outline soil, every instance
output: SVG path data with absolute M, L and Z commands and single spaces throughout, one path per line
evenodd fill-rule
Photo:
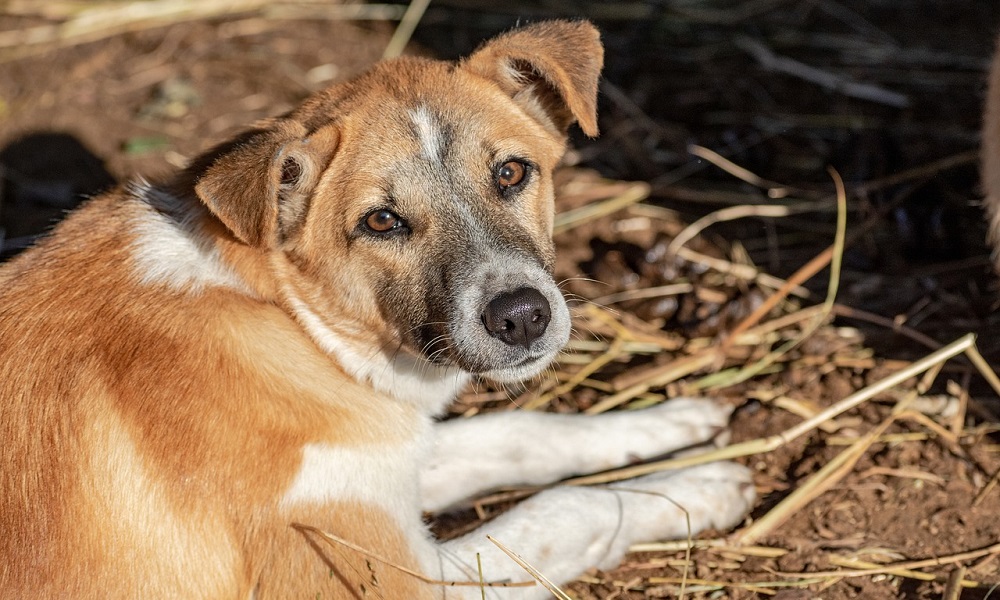
M 850 188 L 850 241 L 844 253 L 838 316 L 757 376 L 711 391 L 734 402 L 733 443 L 777 434 L 801 422 L 804 414 L 830 405 L 972 330 L 989 364 L 1000 365 L 1000 314 L 978 198 L 975 152 L 985 67 L 1000 23 L 1000 10 L 990 2 L 921 0 L 905 3 L 853 0 L 621 4 L 617 12 L 600 3 L 491 5 L 442 1 L 431 6 L 416 33 L 416 51 L 452 59 L 522 17 L 591 16 L 603 27 L 607 52 L 601 102 L 601 139 L 577 139 L 561 176 L 560 211 L 612 196 L 626 188 L 608 179 L 646 181 L 652 194 L 642 205 L 613 213 L 556 236 L 566 291 L 609 306 L 631 336 L 657 341 L 660 352 L 624 354 L 543 406 L 564 413 L 592 408 L 627 378 L 713 346 L 774 292 L 773 286 L 676 258 L 666 247 L 688 224 L 724 206 L 786 202 L 786 198 L 821 203 L 820 208 L 780 219 L 752 217 L 711 226 L 686 245 L 693 250 L 787 278 L 832 242 L 835 222 L 827 164 L 837 166 Z M 268 19 L 247 15 L 143 29 L 80 45 L 23 52 L 0 62 L 0 219 L 6 256 L 14 253 L 82 197 L 138 175 L 156 179 L 257 119 L 284 112 L 312 91 L 354 75 L 379 58 L 394 28 L 392 23 Z M 748 548 L 695 548 L 684 594 L 692 598 L 942 598 L 948 577 L 961 565 L 975 586 L 952 598 L 987 598 L 1000 579 L 997 549 L 962 561 L 948 557 L 1000 543 L 1000 490 L 988 486 L 999 468 L 1000 399 L 966 361 L 954 360 L 918 399 L 919 415 L 897 419 L 834 485 Z M 916 383 L 915 379 L 774 450 L 741 459 L 755 471 L 760 501 L 750 520 L 762 518 L 842 451 L 885 420 Z M 569 587 L 578 598 L 658 598 L 679 596 L 685 552 L 661 550 L 634 553 L 615 571 L 589 574 Z M 802 331 L 792 326 L 755 346 L 735 346 L 716 364 L 646 391 L 633 405 L 701 391 L 701 379 L 711 371 L 743 367 Z M 765 67 L 756 53 L 761 47 L 819 70 L 878 87 L 879 100 L 863 100 Z M 453 415 L 511 409 L 556 386 L 552 378 L 515 390 L 476 389 L 459 399 Z M 936 558 L 946 564 L 877 575 L 798 577 L 792 575 Z M 718 152 L 768 182 L 755 186 L 688 154 L 692 143 Z M 448 536 L 501 510 L 505 503 L 483 502 L 474 510 L 438 522 L 437 532 Z M 829 273 L 825 269 L 805 284 L 809 295 L 781 303 L 769 319 L 823 301 Z M 680 294 L 618 300 L 613 296 L 680 282 L 692 284 Z M 579 337 L 608 341 L 621 333 L 581 316 Z M 552 377 L 573 374 L 599 353 L 579 349 Z M 0 15 L 0 33 L 40 22 L 37 17 Z M 725 539 L 726 532 L 706 532 L 704 539 Z

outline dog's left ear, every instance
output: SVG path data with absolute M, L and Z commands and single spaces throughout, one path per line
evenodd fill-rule
M 261 248 L 271 248 L 296 231 L 303 223 L 312 193 L 322 174 L 329 164 L 338 145 L 339 133 L 332 124 L 311 133 L 301 124 L 289 119 L 279 119 L 271 122 L 265 127 L 248 132 L 235 141 L 211 153 L 208 164 L 194 167 L 196 171 L 195 193 L 216 217 L 241 241 L 248 245 Z
M 551 21 L 525 27 L 497 37 L 487 42 L 460 64 L 463 68 L 495 82 L 528 112 L 541 122 L 563 135 L 575 120 L 587 135 L 593 137 L 598 134 L 596 103 L 599 76 L 603 63 L 603 49 L 597 29 L 589 22 Z

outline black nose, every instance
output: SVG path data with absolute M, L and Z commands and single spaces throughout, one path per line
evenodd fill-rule
M 490 334 L 511 346 L 518 345 L 528 348 L 532 342 L 543 335 L 551 318 L 550 306 L 546 299 L 537 289 L 526 287 L 509 292 L 502 293 L 489 302 L 482 316 L 485 327 Z

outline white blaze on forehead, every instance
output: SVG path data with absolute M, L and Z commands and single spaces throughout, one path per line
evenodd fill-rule
M 416 130 L 423 157 L 429 160 L 440 161 L 443 141 L 442 133 L 436 120 L 426 106 L 421 106 L 408 112 Z

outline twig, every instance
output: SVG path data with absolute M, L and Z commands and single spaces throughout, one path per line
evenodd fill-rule
M 853 307 L 837 304 L 833 308 L 834 315 L 838 316 L 879 325 L 905 336 L 925 346 L 931 350 L 935 350 L 941 347 L 940 343 L 919 331 L 905 325 L 894 322 L 892 319 Z
M 690 154 L 707 161 L 735 177 L 753 185 L 767 190 L 768 197 L 774 199 L 785 198 L 792 190 L 803 194 L 805 190 L 798 190 L 763 178 L 745 168 L 738 165 L 715 151 L 696 144 L 692 144 L 687 147 Z
M 814 211 L 827 205 L 827 202 L 808 202 L 795 205 L 740 205 L 728 207 L 714 211 L 698 219 L 689 225 L 672 240 L 666 251 L 671 254 L 676 254 L 678 249 L 696 236 L 706 228 L 717 223 L 752 217 L 782 218 L 794 214 Z
M 828 559 L 832 565 L 850 568 L 875 569 L 882 567 L 882 564 L 865 561 L 854 558 L 846 558 L 835 555 L 831 555 Z M 895 576 L 923 581 L 939 581 L 943 579 L 941 576 L 916 570 L 902 569 L 896 569 L 886 573 Z M 960 583 L 961 587 L 974 588 L 982 586 L 980 582 L 964 579 Z
M 962 584 L 967 568 L 963 565 L 959 565 L 957 568 L 953 569 L 949 575 L 945 589 L 942 596 L 942 600 L 959 600 L 962 588 Z
M 821 86 L 832 91 L 842 93 L 847 96 L 870 101 L 898 108 L 907 108 L 911 103 L 907 96 L 876 85 L 861 83 L 840 75 L 834 74 L 787 57 L 779 56 L 761 42 L 741 35 L 734 40 L 737 46 L 752 56 L 766 69 L 787 74 Z
M 495 545 L 544 587 L 560 600 L 573 600 L 569 596 L 540 572 L 512 550 L 488 534 L 487 539 Z
M 851 195 L 859 195 L 874 192 L 914 180 L 932 176 L 943 171 L 964 165 L 977 163 L 980 159 L 979 150 L 970 150 L 940 159 L 878 179 L 852 186 Z
M 394 58 L 400 56 L 408 43 L 416 27 L 421 19 L 431 0 L 411 0 L 408 7 L 383 53 L 383 59 Z

